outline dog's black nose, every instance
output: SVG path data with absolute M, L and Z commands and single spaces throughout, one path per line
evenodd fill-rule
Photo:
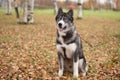
M 62 29 L 62 24 L 61 23 L 58 24 L 60 29 L 61 27 Z

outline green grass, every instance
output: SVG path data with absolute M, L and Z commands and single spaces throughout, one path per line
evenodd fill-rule
M 104 10 L 94 10 L 96 11 L 88 10 L 83 10 L 83 17 L 94 17 L 107 18 L 120 19 L 120 11 Z M 35 9 L 35 13 L 38 14 L 43 14 L 50 15 L 54 15 L 54 10 L 52 9 Z M 5 13 L 5 9 L 3 8 L 1 9 L 0 10 L 1 15 L 2 14 Z M 75 13 L 74 16 L 77 17 L 77 10 L 74 10 Z M 65 13 L 67 10 L 64 9 Z M 14 9 L 13 12 L 14 14 Z
M 120 19 L 120 12 L 109 10 L 102 10 L 98 11 L 100 10 L 94 11 L 88 10 L 84 10 L 83 12 L 83 16 L 88 17 L 96 17 L 109 18 Z
M 40 14 L 53 15 L 54 15 L 54 10 L 52 9 L 35 9 L 35 13 Z
M 120 11 L 104 10 L 98 10 L 94 11 L 90 10 L 83 10 L 83 17 L 96 17 L 107 18 L 120 19 Z M 54 14 L 53 9 L 36 9 L 35 12 L 39 14 L 44 14 L 53 15 Z M 77 17 L 77 10 L 73 11 L 75 12 L 74 16 Z M 65 12 L 68 10 L 64 10 Z
M 0 8 L 0 15 L 5 14 L 5 9 L 4 8 Z

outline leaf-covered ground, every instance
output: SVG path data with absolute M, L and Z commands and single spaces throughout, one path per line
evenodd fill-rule
M 53 15 L 42 14 L 36 13 L 35 16 L 35 23 L 33 24 L 29 24 L 25 25 L 19 24 L 16 23 L 16 19 L 14 14 L 9 16 L 4 14 L 0 14 L 0 80 L 51 80 L 59 80 L 59 78 L 57 74 L 58 70 L 58 66 L 56 49 L 55 44 L 56 36 L 55 19 L 54 21 L 55 16 Z M 81 20 L 79 20 L 75 19 L 74 23 L 75 21 L 76 28 L 81 37 L 83 43 L 84 53 L 89 64 L 89 70 L 86 77 L 82 77 L 81 73 L 80 72 L 79 80 L 119 80 L 120 78 L 120 19 L 105 18 L 91 17 L 86 17 Z M 61 80 L 72 80 L 72 73 L 65 72 L 63 78 L 62 76 Z

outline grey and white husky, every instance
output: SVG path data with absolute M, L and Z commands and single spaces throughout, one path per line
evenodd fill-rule
M 78 75 L 79 71 L 82 71 L 83 76 L 85 76 L 87 71 L 87 65 L 86 60 L 84 56 L 82 48 L 82 44 L 79 36 L 75 29 L 75 27 L 73 21 L 73 11 L 72 9 L 67 12 L 68 13 L 63 12 L 62 8 L 59 8 L 58 13 L 56 17 L 56 22 L 57 28 L 56 26 L 57 32 L 56 46 L 58 55 L 59 68 L 59 70 L 58 74 L 60 78 L 62 76 L 64 71 L 66 70 L 67 71 L 73 72 L 73 76 L 74 78 L 78 78 Z

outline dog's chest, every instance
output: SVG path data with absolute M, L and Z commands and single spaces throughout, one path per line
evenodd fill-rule
M 59 42 L 60 40 L 61 44 L 57 44 L 56 48 L 57 46 L 57 51 L 61 53 L 65 58 L 70 58 L 68 59 L 72 58 L 77 46 L 76 45 L 75 43 L 67 44 L 65 44 L 63 38 L 59 37 Z

